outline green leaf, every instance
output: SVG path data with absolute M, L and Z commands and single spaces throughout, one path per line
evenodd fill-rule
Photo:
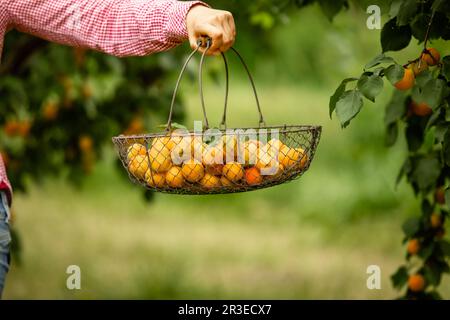
M 417 86 L 414 87 L 412 93 L 413 100 L 417 103 L 425 103 L 434 110 L 441 104 L 443 99 L 446 92 L 446 84 L 444 80 L 440 79 L 435 79 L 433 78 L 426 82 L 423 87 Z
M 431 9 L 434 11 L 442 12 L 444 13 L 448 13 L 450 10 L 450 3 L 447 1 L 449 0 L 435 0 L 432 5 Z
M 385 68 L 383 67 L 378 67 L 376 68 L 372 71 L 374 75 L 379 76 L 383 76 L 384 74 L 384 72 Z
M 402 228 L 403 231 L 408 238 L 412 237 L 419 231 L 420 227 L 420 222 L 419 218 L 414 217 L 408 219 L 403 223 Z
M 431 284 L 431 285 L 435 286 L 439 285 L 439 284 L 441 280 L 441 272 L 438 267 L 434 264 L 426 264 L 423 269 L 423 273 L 427 283 Z
M 429 22 L 430 17 L 428 14 L 422 13 L 415 16 L 410 25 L 411 27 L 412 34 L 415 38 L 421 42 L 424 41 L 426 34 L 427 26 Z
M 428 130 L 424 130 L 425 134 L 424 137 L 423 146 L 424 150 L 429 151 L 427 152 L 432 152 L 433 149 L 435 144 L 436 134 L 436 127 L 432 127 Z
M 445 192 L 445 200 L 448 207 L 450 203 L 450 202 L 450 187 L 446 189 Z
M 420 13 L 416 15 L 410 24 L 412 33 L 413 36 L 421 42 L 423 42 L 425 38 L 426 32 L 428 28 L 429 22 L 431 18 L 431 14 L 428 12 L 424 13 Z M 440 37 L 445 37 L 445 33 L 448 32 L 448 19 L 443 14 L 438 13 L 434 17 L 433 23 L 432 23 L 429 34 L 429 39 L 436 39 Z
M 418 5 L 416 1 L 404 1 L 401 6 L 399 12 L 398 10 L 397 19 L 397 25 L 400 26 L 408 25 L 415 15 L 417 11 Z
M 358 81 L 357 86 L 360 91 L 365 97 L 373 102 L 375 102 L 375 97 L 380 94 L 383 88 L 383 81 L 381 77 L 376 75 L 370 75 L 363 74 Z
M 413 171 L 412 176 L 413 180 L 418 184 L 419 189 L 423 191 L 428 189 L 434 186 L 440 174 L 441 170 L 441 165 L 438 159 L 434 156 L 427 156 L 425 157 L 419 158 Z
M 441 261 L 439 262 L 440 266 L 440 267 L 443 273 L 450 273 L 450 268 L 449 264 L 445 261 Z
M 429 70 L 425 70 L 423 71 L 415 77 L 415 84 L 420 87 L 424 87 L 429 81 L 433 79 L 432 71 L 431 73 Z
M 394 123 L 389 124 L 386 129 L 385 144 L 389 147 L 395 144 L 396 141 L 398 136 L 398 125 L 395 121 Z
M 446 77 L 447 81 L 450 81 L 450 56 L 446 56 L 442 58 L 442 63 L 443 65 L 442 70 L 442 74 Z
M 410 124 L 409 122 L 405 132 L 407 141 L 408 149 L 409 151 L 414 152 L 420 149 L 424 140 L 424 130 L 421 124 L 416 121 L 411 123 Z
M 389 14 L 389 18 L 394 18 L 398 15 L 400 8 L 402 5 L 404 0 L 393 0 L 391 4 Z
M 403 26 L 397 26 L 397 19 L 393 18 L 384 25 L 381 34 L 381 43 L 383 52 L 392 51 L 398 51 L 408 46 L 411 39 L 411 29 L 409 25 Z
M 331 21 L 332 21 L 334 17 L 342 8 L 346 6 L 347 2 L 346 0 L 318 0 L 320 6 L 323 12 L 327 18 Z
M 435 143 L 442 143 L 444 142 L 444 138 L 448 128 L 448 126 L 445 122 L 441 122 L 437 123 L 439 117 L 441 113 L 437 112 L 436 112 L 431 115 L 429 122 L 428 120 L 426 131 L 434 125 L 435 127 Z M 432 118 L 437 118 L 434 123 L 431 122 Z
M 392 64 L 387 68 L 385 70 L 385 74 L 387 78 L 391 83 L 393 85 L 394 85 L 404 77 L 405 70 L 404 69 L 401 65 L 396 64 Z
M 450 166 L 450 129 L 447 129 L 447 130 L 444 136 L 444 139 L 442 147 L 443 158 L 447 166 Z M 446 202 L 449 203 L 450 203 L 450 202 Z
M 395 62 L 393 58 L 385 55 L 384 53 L 381 53 L 365 65 L 364 70 L 366 70 L 374 67 L 382 63 L 393 63 Z
M 402 178 L 405 174 L 409 174 L 412 168 L 411 162 L 410 158 L 407 158 L 400 169 L 396 179 L 396 184 L 397 186 L 400 182 Z
M 450 14 L 447 14 L 447 21 L 448 21 L 446 26 L 445 26 L 443 30 L 441 30 L 440 35 L 443 40 L 450 40 Z M 449 13 L 450 11 L 450 10 L 448 11 Z
M 434 250 L 434 242 L 431 242 L 430 244 L 426 246 L 421 248 L 419 254 L 419 255 L 423 260 L 427 260 L 432 254 Z
M 434 210 L 434 209 L 429 200 L 428 199 L 424 199 L 422 202 L 421 207 L 422 214 L 421 218 L 426 220 L 427 221 L 428 221 L 430 217 Z
M 334 93 L 330 98 L 329 103 L 329 114 L 331 119 L 332 117 L 332 112 L 335 110 L 337 101 L 338 101 L 342 94 L 345 92 L 346 86 L 347 83 L 350 82 L 358 80 L 358 78 L 347 78 L 343 80 Z
M 442 104 L 443 99 L 447 97 L 449 93 L 448 88 L 446 82 L 442 79 L 432 79 L 424 86 L 423 91 L 423 95 L 424 101 L 428 103 L 430 107 L 434 110 Z
M 341 123 L 341 127 L 346 127 L 349 123 L 360 111 L 363 105 L 362 94 L 357 90 L 349 90 L 351 91 L 346 91 L 342 94 L 340 98 L 336 104 L 336 113 Z
M 405 266 L 401 266 L 392 276 L 391 274 L 391 280 L 394 287 L 395 288 L 399 290 L 402 289 L 407 282 L 409 277 L 407 268 Z
M 439 243 L 440 248 L 442 252 L 445 256 L 450 257 L 450 242 L 449 242 L 445 240 L 441 240 Z
M 444 103 L 445 110 L 444 111 L 445 121 L 450 122 L 450 107 L 449 103 Z
M 442 300 L 442 296 L 436 291 L 429 291 L 431 292 L 427 292 L 427 295 L 431 298 L 429 299 L 436 300 Z
M 395 90 L 393 93 L 391 98 L 389 102 L 386 106 L 384 121 L 386 126 L 388 126 L 393 123 L 401 119 L 405 114 L 407 110 L 406 105 L 406 100 L 407 96 L 403 91 Z

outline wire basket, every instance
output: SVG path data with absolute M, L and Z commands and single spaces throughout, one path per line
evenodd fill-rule
M 247 72 L 254 94 L 259 115 L 259 127 L 239 128 L 227 128 L 226 122 L 229 80 L 228 64 L 225 56 L 222 52 L 226 75 L 224 112 L 219 128 L 210 128 L 204 103 L 202 73 L 205 55 L 210 47 L 211 42 L 208 38 L 206 41 L 200 40 L 197 47 L 188 57 L 182 68 L 176 83 L 171 103 L 168 121 L 164 132 L 128 136 L 122 135 L 112 138 L 121 161 L 132 181 L 154 191 L 169 193 L 194 195 L 232 193 L 250 191 L 277 185 L 299 178 L 311 165 L 321 134 L 321 126 L 290 125 L 276 126 L 266 126 L 253 80 L 248 68 L 240 54 L 234 48 L 230 48 L 237 56 Z M 205 47 L 200 60 L 199 75 L 200 98 L 204 117 L 204 126 L 193 130 L 174 129 L 172 125 L 173 108 L 180 82 L 190 60 L 205 42 Z

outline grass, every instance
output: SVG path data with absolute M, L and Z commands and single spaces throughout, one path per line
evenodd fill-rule
M 396 190 L 393 183 L 403 155 L 403 148 L 388 150 L 383 147 L 382 104 L 388 96 L 382 97 L 380 104 L 367 106 L 358 119 L 344 132 L 327 115 L 327 90 L 274 86 L 261 89 L 264 112 L 270 124 L 296 123 L 320 124 L 324 127 L 322 140 L 310 170 L 298 181 L 265 190 L 241 194 L 204 197 L 193 197 L 156 194 L 152 203 L 144 203 L 139 187 L 130 185 L 122 173 L 113 170 L 114 155 L 107 149 L 104 160 L 80 190 L 67 186 L 64 181 L 54 180 L 32 186 L 28 194 L 16 194 L 14 206 L 17 216 L 15 225 L 23 240 L 22 265 L 13 264 L 4 295 L 6 299 L 29 298 L 83 299 L 100 298 L 211 298 L 378 299 L 394 298 L 397 293 L 391 288 L 389 276 L 403 260 L 400 225 L 404 217 L 418 212 L 418 205 L 404 182 Z M 229 118 L 234 127 L 257 122 L 255 107 L 249 96 L 250 88 L 240 83 L 232 83 Z M 211 85 L 207 91 L 206 99 L 211 119 L 220 120 L 221 89 Z M 82 274 L 82 291 L 66 290 L 66 267 L 72 264 L 80 265 Z M 381 267 L 382 290 L 366 289 L 366 267 L 374 263 Z M 195 95 L 188 95 L 189 124 L 201 114 Z M 450 285 L 447 276 L 441 291 L 447 299 Z
M 250 199 L 238 209 L 237 196 L 226 197 L 234 205 L 224 209 L 220 203 L 215 206 L 209 201 L 195 205 L 191 199 L 187 203 L 180 197 L 158 196 L 154 204 L 147 206 L 128 187 L 97 196 L 89 186 L 83 193 L 53 182 L 17 199 L 16 210 L 20 213 L 17 224 L 24 241 L 23 266 L 13 266 L 5 294 L 6 298 L 331 298 L 364 298 L 393 296 L 387 280 L 388 275 L 400 261 L 398 220 L 366 218 L 335 228 L 301 218 L 301 211 L 278 210 L 273 206 L 266 206 L 264 200 Z M 365 270 L 368 264 L 378 263 L 383 269 L 383 290 L 375 293 L 365 289 Z M 65 268 L 71 264 L 80 265 L 82 272 L 82 290 L 76 293 L 65 289 Z M 384 239 L 377 239 L 382 232 L 390 235 Z

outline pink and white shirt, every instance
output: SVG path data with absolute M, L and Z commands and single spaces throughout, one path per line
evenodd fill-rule
M 186 18 L 187 13 L 191 7 L 197 4 L 206 5 L 199 1 L 151 0 L 0 0 L 0 59 L 2 54 L 4 34 L 12 28 L 61 44 L 92 49 L 116 56 L 141 56 L 170 49 L 187 39 Z M 4 163 L 0 154 L 0 190 L 6 190 L 11 201 L 12 190 L 6 174 Z

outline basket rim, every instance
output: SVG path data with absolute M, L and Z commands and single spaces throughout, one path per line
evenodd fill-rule
M 283 133 L 292 133 L 310 131 L 322 131 L 322 125 L 275 125 L 267 126 L 267 125 L 263 127 L 237 127 L 221 129 L 219 128 L 209 128 L 225 133 L 229 130 L 246 130 L 253 129 L 257 130 L 272 129 L 281 129 Z M 168 131 L 162 131 L 158 132 L 133 135 L 123 135 L 123 134 L 113 137 L 112 140 L 115 141 L 127 139 L 140 139 L 145 138 L 164 137 L 168 135 Z M 203 136 L 205 131 L 197 132 L 190 129 L 182 129 L 187 131 L 183 133 L 177 133 L 176 136 L 189 136 L 193 134 L 197 136 Z

